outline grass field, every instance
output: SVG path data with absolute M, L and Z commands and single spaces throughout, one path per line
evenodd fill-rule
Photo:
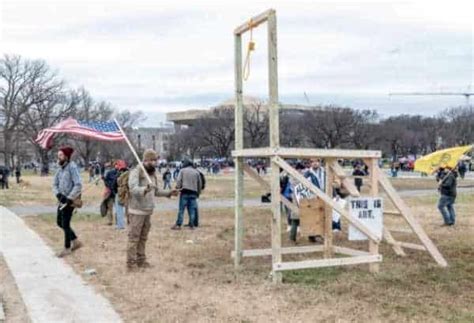
M 52 186 L 53 176 L 42 177 L 35 175 L 22 176 L 22 182 L 19 184 L 10 179 L 10 190 L 0 190 L 0 205 L 8 206 L 17 205 L 53 205 L 57 203 L 56 199 L 52 193 Z M 232 175 L 219 175 L 217 176 L 210 176 L 206 177 L 206 188 L 200 199 L 209 199 L 232 198 L 234 193 L 234 180 Z M 93 183 L 88 183 L 88 177 L 84 174 L 82 175 L 83 187 L 82 197 L 85 204 L 97 205 L 101 200 L 104 190 L 103 182 L 99 181 L 97 185 Z M 254 198 L 259 197 L 263 193 L 258 183 L 248 178 L 245 180 L 246 190 L 245 198 Z
M 57 203 L 51 191 L 53 176 L 43 177 L 35 175 L 29 174 L 23 177 L 22 183 L 17 184 L 10 180 L 10 190 L 0 191 L 0 205 L 10 206 L 15 205 L 53 205 Z M 201 197 L 202 200 L 213 199 L 233 198 L 234 194 L 234 178 L 232 174 L 223 174 L 215 176 L 206 176 L 206 188 Z M 395 188 L 399 190 L 426 189 L 431 189 L 436 190 L 436 183 L 433 179 L 427 178 L 395 178 L 391 180 Z M 85 204 L 96 205 L 101 201 L 103 195 L 104 187 L 102 181 L 99 181 L 97 186 L 93 183 L 89 184 L 85 172 L 82 177 L 84 187 L 82 197 Z M 249 177 L 245 177 L 245 198 L 257 198 L 265 193 L 259 185 Z M 467 179 L 459 182 L 459 186 L 467 186 L 474 187 L 474 180 Z M 269 181 L 269 176 L 264 177 Z
M 139 273 L 128 274 L 125 269 L 126 232 L 120 232 L 102 224 L 97 216 L 79 213 L 74 217 L 73 226 L 86 246 L 65 260 L 100 292 L 110 299 L 113 305 L 127 322 L 250 322 L 379 321 L 474 322 L 474 219 L 472 209 L 474 194 L 460 194 L 457 203 L 458 220 L 455 228 L 440 228 L 441 218 L 435 206 L 436 196 L 410 198 L 408 202 L 422 225 L 448 261 L 449 268 L 438 268 L 427 253 L 409 250 L 406 258 L 397 258 L 389 246 L 382 244 L 381 251 L 384 257 L 380 273 L 375 275 L 368 273 L 367 265 L 336 268 L 303 270 L 284 273 L 284 284 L 275 287 L 269 278 L 270 257 L 246 258 L 240 271 L 234 271 L 230 253 L 233 247 L 233 209 L 201 210 L 202 227 L 195 231 L 173 231 L 169 230 L 176 213 L 156 211 L 147 247 L 148 258 L 156 267 Z M 263 248 L 270 246 L 270 211 L 265 208 L 247 208 L 245 212 L 245 248 Z M 31 228 L 38 232 L 52 248 L 60 248 L 62 240 L 61 232 L 55 225 L 54 214 L 26 218 Z M 343 232 L 336 235 L 336 243 L 357 248 L 367 248 L 367 242 L 350 243 L 346 241 L 346 224 Z M 385 222 L 391 226 L 401 225 L 399 217 L 391 217 Z M 397 238 L 416 243 L 412 235 L 396 234 Z M 93 276 L 82 275 L 86 268 L 95 268 L 98 274 Z M 307 259 L 306 255 L 286 257 L 285 259 Z M 286 233 L 282 233 L 284 245 L 290 245 Z M 300 244 L 306 244 L 305 239 L 300 239 Z M 227 185 L 232 186 L 230 178 Z

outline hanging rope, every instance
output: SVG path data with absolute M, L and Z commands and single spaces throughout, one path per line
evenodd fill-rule
M 246 82 L 249 77 L 250 75 L 250 60 L 251 52 L 255 50 L 255 43 L 253 40 L 253 29 L 254 25 L 252 19 L 251 19 L 248 24 L 250 29 L 250 37 L 247 49 L 247 53 L 244 65 L 243 74 L 243 78 Z

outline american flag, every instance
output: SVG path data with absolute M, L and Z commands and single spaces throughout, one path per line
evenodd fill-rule
M 68 133 L 84 137 L 105 141 L 121 141 L 125 139 L 118 126 L 114 121 L 84 121 L 76 120 L 71 117 L 50 128 L 47 128 L 40 131 L 35 141 L 42 147 L 46 149 L 50 148 L 51 146 L 54 135 L 58 133 Z

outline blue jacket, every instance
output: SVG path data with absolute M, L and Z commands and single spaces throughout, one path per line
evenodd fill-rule
M 60 167 L 56 173 L 53 182 L 53 192 L 55 196 L 60 193 L 66 196 L 68 199 L 73 200 L 78 197 L 81 193 L 82 186 L 80 174 L 76 164 L 73 162 L 68 162 L 64 167 Z

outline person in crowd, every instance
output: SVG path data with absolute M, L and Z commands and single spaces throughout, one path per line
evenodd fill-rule
M 9 189 L 9 172 L 10 174 L 8 167 L 3 167 L 2 171 L 0 175 L 1 175 L 1 185 L 2 189 Z
M 109 162 L 106 165 L 106 170 L 103 178 L 105 187 L 104 198 L 103 203 L 105 204 L 107 220 L 107 225 L 114 225 L 114 210 L 116 190 L 117 185 L 118 171 L 116 168 L 111 168 Z
M 184 211 L 188 209 L 190 229 L 192 230 L 195 228 L 197 207 L 197 199 L 201 192 L 203 186 L 200 172 L 195 169 L 191 160 L 185 159 L 182 164 L 182 168 L 177 178 L 176 189 L 180 191 L 179 208 L 175 225 L 171 228 L 174 230 L 180 230 L 183 223 Z
M 53 193 L 56 197 L 59 203 L 57 211 L 57 225 L 64 231 L 64 249 L 57 254 L 58 257 L 64 257 L 70 254 L 75 250 L 79 249 L 82 245 L 77 236 L 71 227 L 71 220 L 76 204 L 76 200 L 80 197 L 82 186 L 80 174 L 76 164 L 71 159 L 74 149 L 70 147 L 61 147 L 58 152 L 58 161 L 59 167 L 54 177 L 53 184 Z
M 358 163 L 357 163 L 352 174 L 354 176 L 358 176 L 354 178 L 354 183 L 358 191 L 361 192 L 361 188 L 363 185 L 363 178 L 362 180 L 361 176 L 366 176 L 366 175 L 365 171 L 363 171 L 360 164 Z
M 196 200 L 196 209 L 194 223 L 194 227 L 198 227 L 199 225 L 199 200 L 200 194 L 199 194 L 197 199 Z M 198 168 L 196 164 L 194 164 L 194 168 L 198 171 L 201 178 L 202 188 L 201 187 L 201 192 L 205 189 L 206 181 L 205 176 Z M 189 222 L 187 226 L 190 227 L 191 225 Z
M 290 178 L 288 174 L 281 169 L 280 170 L 280 194 L 284 197 L 290 202 L 293 202 L 293 189 L 291 181 L 290 183 Z M 287 219 L 287 232 L 291 232 L 291 209 L 285 205 L 283 203 L 283 210 L 285 211 Z
M 4 166 L 0 166 L 0 185 L 1 189 L 4 189 L 4 174 L 5 168 Z
M 323 191 L 325 191 L 326 182 L 325 175 L 325 171 L 323 167 L 322 168 L 320 159 L 314 159 L 311 161 L 311 165 L 309 169 L 305 172 L 304 177 L 308 178 L 312 183 L 314 185 L 318 188 Z
M 170 170 L 169 167 L 166 167 L 165 172 L 163 174 L 162 179 L 164 183 L 164 185 L 163 189 L 171 189 L 171 185 L 172 175 Z
M 176 181 L 178 177 L 180 171 L 180 167 L 177 165 L 176 165 L 174 170 L 173 173 L 173 180 L 175 180 Z
M 98 163 L 95 163 L 94 171 L 95 173 L 95 178 L 99 178 L 101 177 L 102 169 L 100 163 L 96 162 Z M 98 185 L 98 182 L 100 181 L 96 181 L 96 185 Z
M 177 194 L 176 190 L 163 191 L 158 188 L 158 180 L 156 174 L 156 168 L 158 155 L 153 149 L 145 149 L 143 156 L 143 165 L 152 183 L 150 184 L 143 170 L 138 166 L 129 172 L 128 186 L 130 195 L 128 208 L 129 218 L 129 226 L 127 252 L 127 268 L 130 273 L 139 268 L 148 268 L 152 267 L 148 261 L 145 253 L 146 243 L 151 226 L 151 217 L 155 206 L 154 197 L 161 196 L 170 197 Z
M 21 179 L 21 166 L 19 165 L 18 164 L 15 170 L 16 183 L 19 184 Z
M 458 174 L 456 170 L 449 167 L 444 164 L 438 171 L 436 177 L 438 184 L 438 190 L 440 194 L 440 197 L 438 201 L 438 208 L 443 218 L 444 222 L 443 226 L 452 226 L 455 224 L 456 216 L 454 206 L 456 198 L 457 192 L 457 180 Z
M 461 179 L 464 179 L 465 175 L 467 171 L 467 167 L 465 162 L 463 161 L 459 161 L 458 165 L 458 169 L 459 175 Z
M 391 165 L 390 170 L 392 178 L 393 177 L 397 177 L 398 175 L 398 170 L 397 166 L 395 162 L 392 162 Z
M 95 171 L 94 166 L 93 164 L 89 164 L 89 170 L 88 168 L 89 178 L 89 183 L 93 182 L 95 178 Z
M 305 172 L 304 177 L 309 179 L 313 185 L 324 192 L 325 191 L 326 183 L 326 176 L 324 168 L 321 165 L 321 161 L 318 157 L 318 159 L 314 159 L 311 161 L 310 168 Z M 323 237 L 313 236 L 309 236 L 308 239 L 312 242 L 316 242 L 322 238 Z
M 291 227 L 289 235 L 289 239 L 294 242 L 296 242 L 297 235 L 299 231 L 300 222 L 299 215 L 291 211 L 290 215 L 290 219 Z M 289 178 L 290 184 L 293 192 L 292 197 L 296 198 L 291 200 L 297 203 L 296 190 L 296 186 L 298 185 L 298 181 L 294 180 L 291 178 Z M 304 176 L 304 175 L 307 171 L 307 167 L 302 163 L 301 162 L 297 162 L 295 166 L 295 168 L 300 174 Z
M 124 173 L 128 171 L 126 162 L 123 160 L 116 160 L 114 167 L 115 169 L 111 171 L 105 176 L 108 181 L 113 181 L 112 189 L 114 197 L 115 221 L 117 230 L 121 230 L 125 229 L 125 216 L 126 208 L 124 204 L 120 203 L 120 198 L 118 194 L 119 188 L 119 179 Z

